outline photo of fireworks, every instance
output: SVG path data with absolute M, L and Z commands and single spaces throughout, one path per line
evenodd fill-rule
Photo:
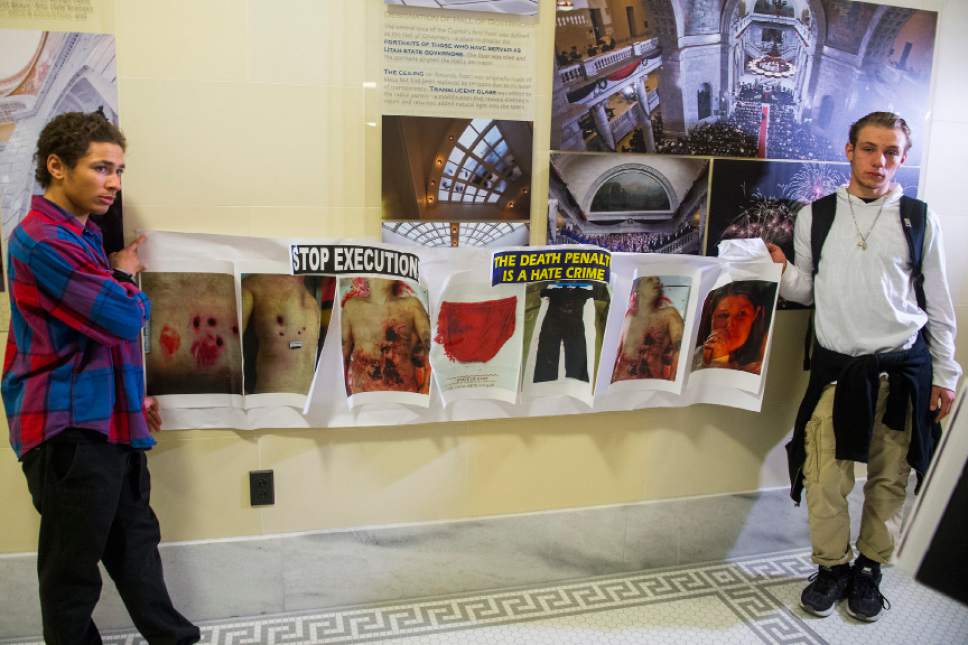
M 835 191 L 839 187 L 848 183 L 851 168 L 847 163 L 770 161 L 726 159 L 716 159 L 713 163 L 713 173 L 706 245 L 706 255 L 717 256 L 719 242 L 728 239 L 759 237 L 781 247 L 789 259 L 794 260 L 793 236 L 796 214 L 804 206 Z M 919 167 L 902 167 L 894 178 L 908 196 L 917 197 Z M 781 307 L 791 306 L 781 300 Z

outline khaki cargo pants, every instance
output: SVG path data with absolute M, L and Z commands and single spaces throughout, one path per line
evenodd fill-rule
M 850 546 L 850 523 L 847 498 L 854 485 L 854 461 L 835 459 L 835 438 L 832 418 L 835 386 L 828 384 L 806 428 L 806 457 L 803 470 L 814 562 L 828 567 L 850 562 L 852 558 Z M 911 435 L 910 416 L 904 432 L 892 430 L 881 423 L 887 400 L 887 380 L 882 378 L 876 406 L 875 425 L 870 445 L 867 482 L 864 487 L 864 502 L 857 548 L 863 555 L 877 562 L 886 563 L 890 561 L 900 527 L 910 470 L 906 458 Z

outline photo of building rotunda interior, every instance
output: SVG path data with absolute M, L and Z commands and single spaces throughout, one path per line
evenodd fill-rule
M 552 139 L 552 149 L 661 153 L 787 159 L 842 160 L 848 125 L 869 111 L 888 110 L 903 114 L 915 131 L 920 131 L 928 112 L 929 85 L 937 19 L 935 12 L 843 0 L 557 0 Z M 920 160 L 920 146 L 917 138 L 908 163 Z
M 548 244 L 593 244 L 613 251 L 698 254 L 702 252 L 710 162 L 704 159 L 635 154 L 625 155 L 563 152 L 551 154 Z
M 529 244 L 529 226 L 525 223 L 481 222 L 385 222 L 382 226 L 382 241 L 386 243 L 414 247 L 479 247 L 496 248 L 516 246 L 525 246 Z
M 31 195 L 44 192 L 34 176 L 33 154 L 41 128 L 56 115 L 71 111 L 100 111 L 116 125 L 119 119 L 116 77 L 115 39 L 112 35 L 28 30 L 0 29 L 0 211 L 3 217 L 2 230 L 6 239 L 29 209 Z M 105 242 L 111 251 L 118 250 L 121 236 L 121 200 L 117 199 L 110 212 L 98 220 L 105 228 Z
M 532 126 L 530 122 L 484 119 L 464 119 L 400 116 L 383 116 L 382 140 L 382 219 L 387 220 L 428 220 L 444 222 L 482 222 L 527 221 L 530 215 L 530 187 L 532 171 Z

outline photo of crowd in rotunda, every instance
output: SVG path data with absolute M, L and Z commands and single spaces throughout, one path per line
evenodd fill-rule
M 890 110 L 904 115 L 915 131 L 925 131 L 937 17 L 935 12 L 845 0 L 568 0 L 557 3 L 551 149 L 577 151 L 654 152 L 671 154 L 809 160 L 843 160 L 843 141 L 850 122 L 873 110 Z M 922 150 L 916 139 L 908 162 L 917 164 Z
M 705 226 L 710 160 L 639 154 L 620 155 L 616 154 L 553 152 L 551 156 L 548 244 L 593 244 L 613 251 L 700 254 Z

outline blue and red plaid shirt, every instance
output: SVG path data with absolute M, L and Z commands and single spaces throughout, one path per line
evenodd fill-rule
M 104 251 L 99 227 L 88 218 L 86 225 L 45 198 L 34 195 L 29 214 L 10 236 L 8 244 L 11 323 L 3 368 L 2 394 L 8 420 L 11 445 L 19 457 L 69 427 L 93 430 L 104 434 L 109 442 L 147 449 L 156 442 L 149 432 L 143 411 L 144 377 L 140 333 L 150 314 L 149 300 L 136 285 L 116 280 Z

